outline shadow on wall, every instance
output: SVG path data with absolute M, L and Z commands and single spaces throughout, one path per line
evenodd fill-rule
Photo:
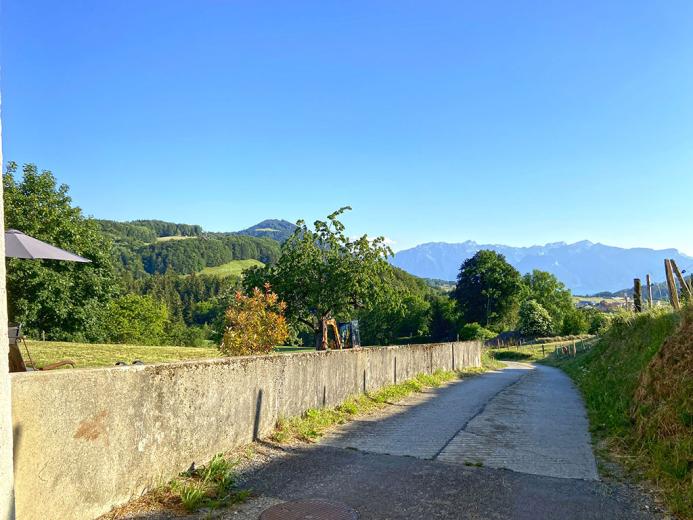
M 258 440 L 259 436 L 260 424 L 262 408 L 263 394 L 263 390 L 259 388 L 256 401 L 255 414 L 253 428 L 253 441 Z

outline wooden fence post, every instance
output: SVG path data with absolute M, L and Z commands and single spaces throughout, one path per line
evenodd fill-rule
M 665 272 L 670 302 L 673 308 L 677 310 L 680 308 L 677 288 L 674 280 L 671 263 L 669 259 L 664 259 L 665 268 Z
M 648 305 L 650 309 L 653 307 L 653 303 L 652 288 L 651 279 L 649 273 L 646 275 L 647 293 L 648 301 Z
M 641 288 L 641 281 L 639 278 L 635 278 L 634 281 L 633 297 L 634 309 L 635 312 L 638 313 L 642 311 Z
M 676 263 L 673 259 L 670 259 L 670 264 L 675 274 L 679 281 L 681 288 L 682 296 L 686 296 L 689 302 L 692 296 L 691 289 L 683 276 Z

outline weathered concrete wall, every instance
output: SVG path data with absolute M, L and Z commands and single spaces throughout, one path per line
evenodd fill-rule
M 419 373 L 480 365 L 481 344 L 471 342 L 372 348 L 183 362 L 169 364 L 12 374 L 12 395 L 15 436 L 15 482 L 17 518 L 22 519 L 81 519 L 93 518 L 187 468 L 191 462 L 204 463 L 217 453 L 229 450 L 270 433 L 279 418 L 302 414 L 307 408 L 336 405 L 351 395 L 407 379 Z

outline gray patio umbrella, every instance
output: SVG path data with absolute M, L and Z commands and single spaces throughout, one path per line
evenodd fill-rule
M 5 232 L 5 257 L 28 259 L 49 259 L 87 263 L 92 261 L 36 239 L 25 234 L 17 230 L 11 229 Z

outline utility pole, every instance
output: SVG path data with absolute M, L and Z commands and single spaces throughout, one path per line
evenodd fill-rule
M 692 296 L 691 289 L 683 276 L 676 263 L 673 259 L 670 259 L 670 263 L 674 273 L 678 279 L 681 286 L 681 290 L 682 296 L 686 295 L 689 302 Z
M 653 307 L 653 301 L 652 288 L 651 279 L 649 273 L 646 276 L 647 293 L 648 301 L 648 305 L 650 309 Z
M 637 313 L 642 312 L 641 286 L 641 281 L 639 278 L 635 278 L 634 281 L 633 299 L 634 307 L 634 311 Z
M 665 259 L 664 262 L 666 279 L 670 302 L 672 306 L 677 311 L 680 307 L 678 296 L 678 291 L 674 279 L 671 263 L 669 259 Z

